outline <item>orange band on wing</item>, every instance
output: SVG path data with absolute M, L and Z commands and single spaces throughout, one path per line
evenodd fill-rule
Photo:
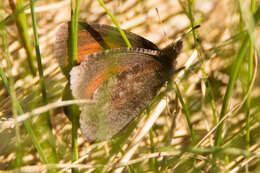
M 82 61 L 86 55 L 103 51 L 103 50 L 108 49 L 114 48 L 125 47 L 124 42 L 123 42 L 120 40 L 114 40 L 112 36 L 100 36 L 100 38 L 96 38 L 87 32 L 79 32 L 78 35 L 78 52 L 77 63 L 83 62 Z
M 85 95 L 87 99 L 90 99 L 92 96 L 94 91 L 105 81 L 117 73 L 121 72 L 130 68 L 132 67 L 128 66 L 118 66 L 116 67 L 112 67 L 105 69 L 97 74 L 91 81 L 89 86 L 86 87 L 85 91 Z
M 78 53 L 77 62 L 78 64 L 83 61 L 84 57 L 89 54 L 100 52 L 106 50 L 97 42 L 93 42 L 91 43 L 85 44 L 79 47 L 78 48 Z M 110 48 L 115 48 L 120 47 L 115 44 L 110 44 L 112 43 L 109 44 Z
M 86 55 L 94 53 L 103 51 L 105 49 L 101 47 L 99 43 L 95 42 L 92 42 L 94 43 L 91 43 L 78 47 L 78 52 L 77 63 L 78 63 L 82 62 L 84 58 Z

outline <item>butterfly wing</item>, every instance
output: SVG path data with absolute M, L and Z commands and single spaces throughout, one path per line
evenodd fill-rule
M 106 49 L 125 47 L 127 46 L 120 33 L 117 28 L 107 25 L 91 24 L 80 22 L 78 32 L 78 55 L 77 62 L 80 62 L 84 59 L 85 55 L 93 53 L 100 52 Z M 60 28 L 57 32 L 56 43 L 55 41 L 54 49 L 60 65 L 63 67 L 67 65 L 68 51 L 69 30 L 70 26 L 70 22 L 68 23 L 62 24 Z M 142 37 L 130 32 L 124 30 L 126 35 L 133 47 L 138 48 L 144 48 L 154 50 L 158 50 L 157 46 L 148 40 Z
M 121 130 L 138 115 L 142 112 L 147 105 L 157 93 L 166 80 L 167 69 L 158 61 L 154 58 L 157 51 L 154 50 L 155 54 L 151 53 L 144 52 L 145 49 L 120 49 L 112 49 L 112 50 L 86 56 L 83 62 L 78 66 L 73 68 L 70 74 L 71 76 L 71 88 L 74 97 L 92 99 L 96 102 L 92 104 L 87 104 L 80 107 L 81 112 L 80 121 L 81 130 L 88 141 L 99 141 L 109 139 L 111 138 Z

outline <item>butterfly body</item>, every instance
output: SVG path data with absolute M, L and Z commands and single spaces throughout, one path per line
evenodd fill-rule
M 85 28 L 79 30 L 79 37 L 78 54 L 79 54 L 78 61 L 79 65 L 72 68 L 70 75 L 70 86 L 72 94 L 75 98 L 86 99 L 92 99 L 94 103 L 80 106 L 80 126 L 84 137 L 89 141 L 100 141 L 110 139 L 128 125 L 135 117 L 139 115 L 156 95 L 164 83 L 170 79 L 174 72 L 175 60 L 181 48 L 181 42 L 172 46 L 173 50 L 169 51 L 168 48 L 160 50 L 151 42 L 135 34 L 128 32 L 126 34 L 134 48 L 127 48 L 121 37 L 119 32 L 115 28 L 101 25 L 94 25 L 84 24 Z

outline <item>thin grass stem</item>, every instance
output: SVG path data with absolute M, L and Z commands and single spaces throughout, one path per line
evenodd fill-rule
M 36 72 L 33 62 L 35 58 L 33 54 L 33 48 L 32 43 L 30 39 L 28 31 L 29 31 L 26 17 L 24 11 L 21 11 L 16 17 L 16 24 L 20 38 L 21 44 L 25 49 L 27 55 L 27 59 L 29 67 L 29 69 L 32 75 L 35 76 L 36 74 Z M 15 6 L 14 0 L 9 0 L 9 4 L 13 12 L 15 12 L 23 8 L 23 0 L 17 0 Z
M 34 132 L 31 122 L 27 119 L 23 121 L 26 129 L 29 134 L 31 139 L 41 158 L 44 164 L 48 164 L 48 161 L 40 144 L 39 143 L 35 133 Z M 3 70 L 0 66 L 0 75 L 9 94 L 10 95 L 10 86 L 6 76 L 5 75 Z M 15 101 L 16 109 L 20 115 L 24 114 L 24 112 L 18 100 L 16 98 Z M 17 121 L 13 124 L 18 125 L 18 123 Z
M 188 16 L 191 23 L 191 28 L 194 28 L 195 26 L 194 18 L 193 14 L 192 9 L 193 0 L 188 0 Z M 195 30 L 192 30 L 193 37 L 196 48 L 197 46 L 197 35 Z
M 34 36 L 35 47 L 37 63 L 38 66 L 39 80 L 40 89 L 42 94 L 42 99 L 43 105 L 44 105 L 48 104 L 48 100 L 47 95 L 45 83 L 44 76 L 43 68 L 41 60 L 41 56 L 40 52 L 38 35 L 37 28 L 35 13 L 34 5 L 34 1 L 30 0 L 30 4 L 32 20 L 32 24 Z M 45 132 L 49 133 L 50 140 L 52 140 L 52 144 L 47 146 L 46 149 L 49 148 L 49 155 L 47 159 L 48 159 L 48 163 L 56 163 L 57 161 L 56 151 L 55 144 L 55 139 L 52 132 L 52 128 L 50 120 L 50 116 L 49 112 L 45 112 L 46 116 L 41 116 L 41 117 L 40 121 L 36 122 L 37 124 L 39 123 L 42 125 L 46 124 L 44 128 L 49 129 Z M 53 169 L 49 171 L 51 172 L 55 172 L 55 170 Z
M 251 107 L 251 91 L 248 95 L 248 97 L 246 103 L 246 144 L 247 142 L 246 147 L 248 150 L 250 147 L 250 129 L 251 123 L 250 125 L 251 115 L 250 109 Z M 249 42 L 249 47 L 248 64 L 248 87 L 249 87 L 253 77 L 253 65 L 254 47 L 254 42 L 251 38 Z M 251 13 L 254 14 L 255 10 L 255 0 L 251 0 Z
M 26 4 L 26 5 L 20 8 L 21 9 L 15 9 L 17 10 L 13 11 L 13 13 L 9 15 L 2 20 L 0 22 L 0 26 L 2 26 L 8 24 L 10 22 L 14 21 L 18 15 L 19 15 L 24 12 L 28 7 L 29 9 L 29 5 L 31 4 Z M 34 0 L 32 1 L 36 2 L 39 0 Z
M 4 46 L 4 51 L 7 63 L 7 71 L 10 81 L 8 86 L 7 78 L 5 76 L 4 78 L 6 79 L 5 82 L 7 85 L 8 90 L 9 88 L 10 97 L 11 95 L 12 108 L 13 116 L 16 123 L 17 121 L 17 111 L 15 102 L 16 98 L 16 95 L 14 87 L 14 80 L 12 72 L 12 63 L 8 49 L 8 44 L 6 30 L 4 26 L 3 25 L 0 29 L 1 31 L 3 44 Z M 22 166 L 22 162 L 23 152 L 21 140 L 20 127 L 17 123 L 15 126 L 16 144 L 16 163 L 15 163 L 18 168 Z
M 116 26 L 119 32 L 121 33 L 122 37 L 129 48 L 132 48 L 132 46 L 126 35 L 119 25 L 119 24 L 116 19 L 111 12 L 106 6 L 104 2 L 102 1 L 104 0 L 98 0 L 98 1 L 100 4 L 105 10 L 108 15 L 109 15 L 113 22 Z
M 174 84 L 176 88 L 176 94 L 178 97 L 180 101 L 183 108 L 183 109 L 186 119 L 191 135 L 192 139 L 192 140 L 196 145 L 197 141 L 196 134 L 192 126 L 192 124 L 190 118 L 190 114 L 189 107 L 184 101 L 179 88 L 177 84 L 177 83 L 174 82 Z
M 77 58 L 77 53 L 78 35 L 78 24 L 79 6 L 79 0 L 75 0 L 75 5 L 74 7 L 73 0 L 71 0 L 71 41 L 71 45 L 70 50 L 71 48 L 71 54 L 69 58 L 69 69 L 70 69 L 75 65 Z M 72 110 L 70 112 L 72 119 L 72 160 L 73 162 L 77 160 L 78 160 L 78 153 L 77 134 L 77 130 L 79 126 L 78 123 L 78 115 L 77 117 L 78 112 L 76 106 L 77 105 L 74 105 L 68 109 Z M 72 169 L 72 172 L 75 173 L 79 171 L 78 169 Z
M 228 106 L 230 101 L 232 92 L 235 84 L 236 79 L 237 79 L 241 64 L 243 61 L 247 48 L 249 38 L 246 35 L 243 40 L 237 55 L 234 61 L 231 71 L 230 77 L 227 88 L 225 94 L 224 98 L 220 115 L 219 119 L 222 119 L 225 114 L 226 114 L 228 110 Z M 215 140 L 215 146 L 220 146 L 222 143 L 222 131 L 223 123 L 221 123 L 218 127 L 216 131 Z

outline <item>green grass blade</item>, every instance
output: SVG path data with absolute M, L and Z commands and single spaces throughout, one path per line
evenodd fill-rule
M 257 24 L 260 17 L 260 6 L 258 6 L 258 7 L 254 14 L 254 20 L 256 24 Z
M 34 1 L 30 0 L 30 4 L 32 19 L 34 37 L 36 56 L 37 61 L 39 76 L 39 82 L 43 100 L 42 98 L 43 105 L 49 104 L 48 103 L 47 94 L 45 84 L 43 70 L 43 68 L 41 60 L 41 56 L 39 46 L 38 34 L 37 30 L 35 13 L 34 6 Z M 49 139 L 45 139 L 47 145 L 48 140 L 52 140 L 52 142 L 45 148 L 50 151 L 48 151 L 48 163 L 57 163 L 56 148 L 55 139 L 52 132 L 52 128 L 50 120 L 50 116 L 49 112 L 47 112 L 43 114 L 47 114 L 44 116 L 39 116 L 41 117 L 41 121 L 37 121 L 39 122 L 35 123 L 42 126 L 42 124 L 46 124 L 47 125 L 43 127 L 46 129 L 46 132 L 38 132 L 41 133 L 48 133 L 48 136 L 51 138 Z M 55 170 L 50 170 L 50 172 L 55 172 Z
M 47 158 L 46 158 L 43 150 L 39 143 L 37 138 L 34 132 L 31 122 L 27 119 L 28 120 L 24 120 L 24 124 L 26 129 L 29 134 L 31 139 L 41 158 L 43 162 L 43 163 L 48 164 L 48 162 Z M 10 96 L 10 90 L 9 83 L 6 77 L 2 68 L 0 66 L 0 75 L 4 83 L 4 84 L 8 91 L 8 92 Z M 16 99 L 15 98 L 16 108 L 19 114 L 24 114 L 24 112 L 18 100 Z
M 210 104 L 212 111 L 214 122 L 216 125 L 218 122 L 218 115 L 215 104 L 213 93 L 212 88 L 210 82 L 207 78 L 207 76 L 206 72 L 204 68 L 201 68 L 204 78 L 204 81 L 206 85 L 206 93 L 209 99 Z
M 150 152 L 153 153 L 155 152 L 154 138 L 153 135 L 153 130 L 152 127 L 149 131 L 150 146 Z M 149 160 L 151 169 L 155 172 L 158 172 L 156 165 L 156 158 L 152 158 Z
M 227 88 L 225 94 L 224 98 L 220 115 L 219 119 L 222 119 L 227 112 L 229 110 L 227 109 L 230 101 L 232 92 L 235 84 L 235 82 L 238 76 L 238 74 L 240 70 L 241 64 L 243 61 L 247 49 L 248 41 L 249 38 L 246 35 L 243 40 L 237 55 L 235 59 L 231 70 L 230 77 Z M 222 138 L 221 134 L 222 134 L 223 121 L 219 126 L 216 131 L 215 140 L 215 144 L 216 146 L 220 146 L 222 143 Z
M 35 68 L 33 64 L 34 58 L 35 60 L 33 53 L 33 48 L 29 35 L 28 31 L 29 29 L 24 11 L 21 11 L 16 17 L 16 24 L 20 38 L 21 44 L 25 49 L 27 55 L 27 59 L 30 71 L 31 72 L 34 77 L 36 74 Z M 9 0 L 9 4 L 14 12 L 23 8 L 23 0 L 17 0 L 15 6 L 14 0 Z
M 111 18 L 113 22 L 116 26 L 119 32 L 121 33 L 122 37 L 129 48 L 132 48 L 132 46 L 126 35 L 122 29 L 120 28 L 119 24 L 116 19 L 111 12 L 106 6 L 102 0 L 98 0 L 98 1 L 103 8 L 104 8 L 106 12 Z
M 189 0 L 187 1 L 188 5 L 188 9 L 186 8 L 186 4 L 184 4 L 184 2 L 180 0 L 178 0 L 179 3 L 182 8 L 184 13 L 188 18 L 190 22 L 191 28 L 192 28 L 196 27 L 195 20 L 194 22 L 194 17 L 192 9 L 193 4 L 193 0 Z M 193 37 L 194 41 L 195 47 L 197 47 L 197 34 L 196 29 L 193 29 L 192 32 Z
M 4 47 L 5 57 L 6 55 L 7 67 L 7 72 L 10 79 L 10 81 L 9 85 L 8 86 L 10 93 L 12 105 L 12 109 L 13 115 L 15 122 L 17 122 L 17 111 L 15 102 L 16 98 L 16 95 L 14 87 L 14 79 L 12 73 L 12 67 L 11 65 L 12 63 L 8 49 L 7 36 L 5 27 L 1 27 L 0 29 L 1 31 L 2 39 Z M 20 167 L 22 166 L 22 162 L 23 152 L 21 143 L 20 128 L 18 124 L 16 124 L 15 127 L 16 143 L 17 147 L 16 154 L 16 161 L 15 166 L 19 168 Z M 5 80 L 6 84 L 8 84 L 6 81 L 8 80 Z
M 250 129 L 251 123 L 250 125 L 251 115 L 250 109 L 251 107 L 251 93 L 248 93 L 248 97 L 246 103 L 246 136 L 246 148 L 249 149 L 250 147 Z M 254 47 L 254 40 L 250 39 L 249 46 L 248 64 L 248 89 L 250 85 L 253 78 L 253 65 Z M 252 0 L 251 3 L 251 13 L 254 14 L 255 10 L 255 0 Z M 247 22 L 246 20 L 245 22 Z M 250 32 L 249 30 L 248 32 Z
M 249 14 L 250 13 L 246 10 L 247 8 L 243 6 L 241 1 L 239 1 L 240 9 L 242 10 L 241 13 L 241 14 L 245 15 L 243 17 L 246 22 L 246 25 L 248 29 L 248 33 L 249 34 L 245 35 L 240 48 L 237 55 L 231 70 L 231 73 L 227 89 L 225 94 L 223 103 L 220 115 L 220 119 L 227 113 L 227 109 L 231 96 L 232 90 L 239 73 L 241 64 L 242 63 L 245 56 L 246 50 L 247 47 L 250 40 L 253 42 L 255 41 L 254 36 L 255 27 L 254 22 L 253 15 Z M 217 146 L 221 145 L 222 141 L 222 137 L 221 136 L 223 123 L 221 123 L 216 132 L 215 145 Z
M 255 31 L 255 22 L 254 18 L 253 13 L 251 13 L 249 4 L 247 3 L 249 2 L 238 0 L 243 21 L 244 21 L 245 25 L 246 28 L 249 36 L 253 43 L 255 43 L 256 39 L 254 38 L 256 38 Z
M 71 66 L 71 67 L 76 64 L 75 63 L 77 59 L 77 47 L 78 37 L 77 39 L 78 31 L 78 21 L 79 5 L 79 0 L 76 0 L 75 7 L 73 5 L 73 1 L 71 1 L 71 32 L 70 30 L 71 38 L 71 48 L 70 46 L 71 53 L 69 62 Z
M 9 93 L 10 91 L 10 89 L 8 80 L 6 76 L 5 75 L 4 71 L 0 66 L 0 75 L 4 84 L 4 85 L 8 91 Z
M 188 0 L 188 16 L 191 24 L 191 28 L 194 28 L 195 26 L 194 18 L 193 14 L 192 9 L 193 0 Z M 196 42 L 197 38 L 197 35 L 195 30 L 192 30 L 193 37 L 195 45 L 197 45 L 197 40 Z
M 39 81 L 42 95 L 43 99 L 43 103 L 46 104 L 48 103 L 46 89 L 44 81 L 43 66 L 42 66 L 40 50 L 39 45 L 38 35 L 37 28 L 35 13 L 34 6 L 34 2 L 31 0 L 30 1 L 30 5 L 32 18 L 32 22 L 34 37 L 35 47 L 37 63 L 38 67 L 39 77 Z
M 14 21 L 18 15 L 22 13 L 23 11 L 24 13 L 24 10 L 28 9 L 30 4 L 26 4 L 26 5 L 20 8 L 21 9 L 16 9 L 16 11 L 15 11 L 11 14 L 7 16 L 7 17 L 0 21 L 0 26 L 3 26 L 9 23 L 10 22 Z M 34 0 L 32 1 L 36 2 L 39 0 Z
M 177 84 L 178 83 L 173 83 L 175 84 L 177 97 L 178 97 L 182 105 L 183 109 L 187 122 L 189 129 L 191 134 L 192 140 L 196 145 L 197 141 L 196 135 L 191 123 L 190 117 L 190 113 L 188 105 L 185 103 L 182 96 L 179 88 Z
M 71 48 L 70 46 L 71 53 L 69 63 L 70 61 L 69 67 L 70 70 L 75 63 L 77 59 L 77 53 L 78 33 L 78 25 L 79 5 L 79 0 L 76 0 L 75 3 L 75 8 L 73 5 L 73 1 L 71 0 L 71 43 Z M 73 162 L 77 160 L 78 160 L 78 154 L 77 135 L 77 130 L 79 126 L 78 123 L 79 116 L 79 112 L 77 106 L 75 105 L 73 105 L 68 108 L 70 111 L 70 113 L 69 113 L 72 118 L 72 160 Z M 74 173 L 78 172 L 79 170 L 74 168 L 72 171 Z M 70 94 L 71 99 L 72 98 L 72 94 Z M 69 75 L 68 78 L 69 80 Z

